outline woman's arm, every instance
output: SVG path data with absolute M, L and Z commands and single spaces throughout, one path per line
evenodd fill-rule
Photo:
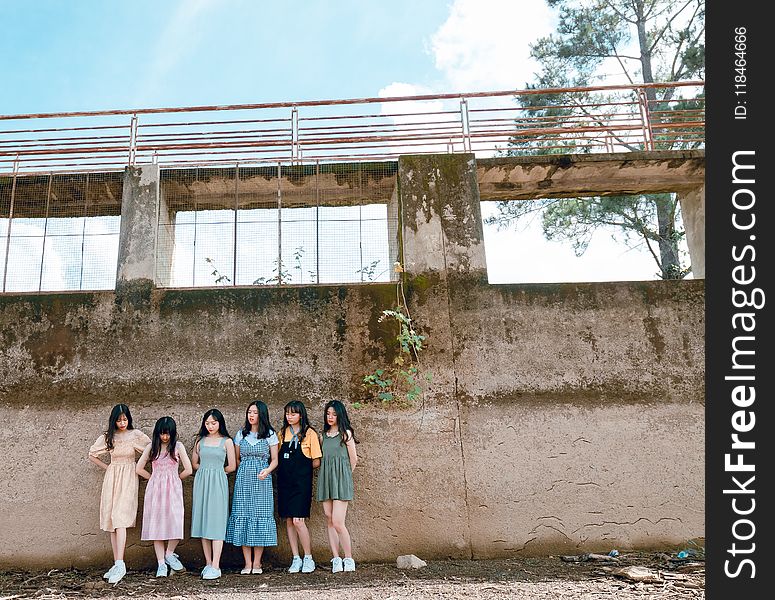
M 183 464 L 183 469 L 179 475 L 180 479 L 182 480 L 189 476 L 193 473 L 193 469 L 191 461 L 188 456 L 187 452 L 184 445 L 179 441 L 176 446 L 176 451 L 178 456 L 179 462 Z
M 358 461 L 355 442 L 352 432 L 348 430 L 349 437 L 346 443 L 348 454 L 349 459 L 351 466 L 352 471 L 354 471 Z
M 191 461 L 193 470 L 198 470 L 200 462 L 199 455 L 199 450 L 200 440 L 196 440 L 192 453 L 192 457 Z
M 94 456 L 89 455 L 88 460 L 98 466 L 103 470 L 107 470 L 107 469 L 109 465 L 104 462 L 100 459 Z
M 228 474 L 234 472 L 236 469 L 235 446 L 232 439 L 227 439 L 226 443 L 227 461 L 227 465 L 224 470 Z
M 240 448 L 239 444 L 234 444 L 235 456 L 235 468 L 238 468 L 241 460 Z
M 279 446 L 275 444 L 269 446 L 270 454 L 270 462 L 267 468 L 263 469 L 258 475 L 258 479 L 262 480 L 266 479 L 277 467 L 279 462 Z
M 147 480 L 151 478 L 151 473 L 145 469 L 150 454 L 151 448 L 151 444 L 148 444 L 145 448 L 136 465 L 136 473 L 141 477 Z

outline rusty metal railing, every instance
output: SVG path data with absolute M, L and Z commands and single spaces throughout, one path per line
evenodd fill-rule
M 481 157 L 501 153 L 528 154 L 599 152 L 704 147 L 704 81 L 673 83 L 506 91 L 296 102 L 12 115 L 0 115 L 0 173 L 106 171 L 144 163 L 157 163 L 165 167 L 285 162 L 312 160 L 327 162 L 392 159 L 401 154 L 471 152 Z M 536 97 L 546 103 L 536 105 Z

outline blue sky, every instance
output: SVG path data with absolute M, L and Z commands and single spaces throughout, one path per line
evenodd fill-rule
M 456 72 L 477 69 L 470 61 L 478 51 L 475 44 L 469 44 L 470 56 L 450 56 L 438 34 L 447 23 L 447 45 L 456 36 L 454 20 L 474 12 L 472 2 L 397 0 L 391 2 L 335 1 L 264 2 L 245 0 L 98 1 L 4 0 L 2 4 L 3 35 L 0 39 L 0 54 L 3 58 L 4 90 L 0 96 L 0 113 L 13 114 L 33 112 L 208 104 L 224 104 L 374 96 L 394 82 L 407 83 L 431 91 L 467 91 L 450 87 L 467 81 Z M 522 2 L 521 25 L 512 25 L 511 34 L 528 33 L 530 19 L 545 19 L 550 13 L 541 0 Z M 480 2 L 480 11 L 497 20 L 507 2 Z M 518 73 L 508 79 L 521 88 L 531 73 Z M 469 30 L 486 47 L 488 31 Z M 514 48 L 511 40 L 501 40 L 502 50 Z M 497 25 L 490 24 L 489 33 L 498 33 Z M 484 24 L 471 20 L 472 29 Z M 526 54 L 528 39 L 521 38 Z
M 529 59 L 529 43 L 552 31 L 557 18 L 542 0 L 395 0 L 388 2 L 346 0 L 279 2 L 240 0 L 135 0 L 126 3 L 115 0 L 0 0 L 3 33 L 0 44 L 3 84 L 0 90 L 0 114 L 272 102 L 515 89 L 523 89 L 538 67 Z M 584 258 L 576 259 L 570 247 L 544 241 L 537 226 L 519 231 L 486 231 L 491 281 L 557 281 L 654 278 L 655 266 L 649 255 L 611 244 L 609 234 L 600 234 Z M 544 261 L 517 264 L 504 258 L 521 254 L 544 256 Z

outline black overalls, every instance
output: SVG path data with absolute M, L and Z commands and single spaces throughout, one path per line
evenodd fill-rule
M 279 518 L 309 518 L 311 508 L 313 468 L 311 459 L 306 457 L 302 451 L 301 442 L 295 434 L 289 442 L 283 441 L 279 450 L 279 462 L 277 472 L 277 505 Z

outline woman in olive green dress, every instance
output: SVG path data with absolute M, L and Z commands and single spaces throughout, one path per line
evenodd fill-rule
M 353 498 L 353 471 L 357 463 L 357 455 L 355 446 L 358 442 L 343 403 L 337 400 L 327 402 L 324 411 L 324 427 L 322 439 L 322 457 L 317 486 L 317 500 L 322 502 L 324 512 L 327 518 L 327 528 L 329 541 L 333 556 L 332 563 L 332 572 L 355 571 L 355 563 L 352 557 L 351 539 L 345 523 L 348 504 Z M 344 558 L 340 557 L 340 548 Z

